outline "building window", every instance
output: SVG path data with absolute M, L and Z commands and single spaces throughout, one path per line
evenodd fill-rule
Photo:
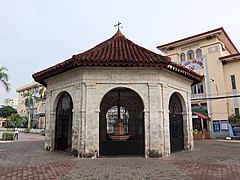
M 235 75 L 231 75 L 231 77 L 232 89 L 236 89 Z
M 203 82 L 197 84 L 193 86 L 192 87 L 192 94 L 200 94 L 205 93 L 204 90 Z
M 213 128 L 214 132 L 219 132 L 220 130 L 220 121 L 213 121 Z
M 198 58 L 202 57 L 202 50 L 201 49 L 197 49 L 196 52 L 196 57 Z
M 187 59 L 189 60 L 194 59 L 194 51 L 193 50 L 189 50 L 187 53 Z
M 185 61 L 185 53 L 181 53 L 180 58 L 181 61 Z

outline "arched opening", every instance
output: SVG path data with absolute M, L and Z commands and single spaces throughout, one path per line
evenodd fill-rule
M 70 150 L 72 146 L 72 114 L 73 104 L 71 96 L 66 92 L 64 92 L 59 98 L 56 110 L 56 119 L 55 138 L 55 150 Z
M 100 105 L 100 117 L 99 144 L 100 150 L 99 152 L 100 156 L 115 155 L 133 155 L 144 156 L 144 111 L 143 113 L 144 107 L 141 97 L 137 93 L 130 89 L 126 88 L 115 88 L 107 93 L 103 98 Z
M 185 53 L 181 53 L 180 56 L 180 61 L 185 61 L 186 60 L 185 55 Z
M 170 143 L 171 153 L 174 152 L 185 149 L 184 148 L 184 143 L 183 118 L 183 110 L 182 105 L 180 99 L 177 94 L 178 93 L 173 93 L 170 99 L 169 106 L 169 121 L 170 139 Z
M 194 51 L 193 50 L 189 50 L 187 53 L 187 59 L 190 60 L 194 59 Z
M 197 58 L 201 58 L 202 56 L 202 50 L 201 49 L 197 49 L 196 52 L 196 56 Z

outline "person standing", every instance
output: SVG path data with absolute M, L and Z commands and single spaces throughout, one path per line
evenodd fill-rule
M 15 127 L 14 137 L 14 141 L 15 139 L 18 140 L 19 128 L 17 127 Z

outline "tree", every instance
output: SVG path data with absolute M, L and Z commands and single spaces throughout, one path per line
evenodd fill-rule
M 17 113 L 16 109 L 12 108 L 14 107 L 8 106 L 2 106 L 4 107 L 0 108 L 0 117 L 7 118 L 7 117 L 13 115 L 11 114 Z
M 240 115 L 238 114 L 234 114 L 228 117 L 230 125 L 231 124 L 240 124 Z
M 11 114 L 11 116 L 8 116 L 7 119 L 10 123 L 11 122 L 12 125 L 16 127 L 16 126 L 20 127 L 18 126 L 22 125 L 22 117 L 17 113 L 13 113 L 15 114 Z
M 30 129 L 31 125 L 31 119 L 33 119 L 34 107 L 34 95 L 33 90 L 30 90 L 24 93 L 25 101 L 25 106 L 27 107 L 28 115 L 28 129 Z
M 40 97 L 38 98 L 42 99 L 45 99 L 46 97 L 46 87 L 41 87 L 41 88 L 38 93 Z
M 0 81 L 3 85 L 6 91 L 9 92 L 10 90 L 10 84 L 8 83 L 9 77 L 7 73 L 5 72 L 9 70 L 5 67 L 1 66 L 0 66 Z

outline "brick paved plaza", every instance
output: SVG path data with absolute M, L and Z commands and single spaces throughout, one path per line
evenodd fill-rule
M 51 152 L 43 150 L 43 141 L 44 137 L 39 135 L 24 134 L 20 134 L 19 141 L 9 142 L 4 142 L 0 141 L 0 180 L 15 179 L 35 179 L 62 179 L 66 180 L 81 179 L 87 180 L 106 179 L 116 179 L 120 180 L 124 179 L 154 179 L 212 179 L 224 179 L 228 180 L 231 179 L 240 180 L 240 142 L 224 141 L 215 141 L 211 140 L 201 141 L 195 141 L 195 151 L 184 151 L 173 154 L 169 157 L 156 159 L 149 159 L 138 157 L 101 158 L 95 159 L 80 159 L 73 157 L 68 153 L 62 152 Z

